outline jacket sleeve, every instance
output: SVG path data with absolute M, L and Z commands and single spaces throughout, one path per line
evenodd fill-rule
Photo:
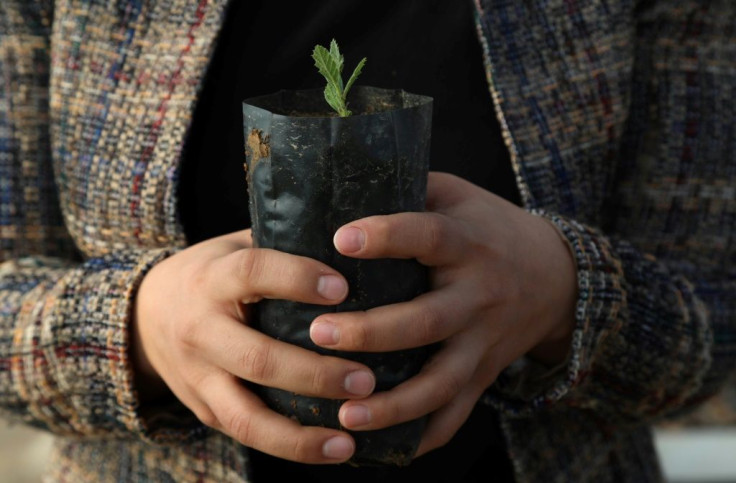
M 162 249 L 142 251 L 130 250 L 76 264 L 63 259 L 35 256 L 7 260 L 0 265 L 0 406 L 4 416 L 61 434 L 74 435 L 87 435 L 144 433 L 148 429 L 140 417 L 128 352 L 129 338 L 127 329 L 136 288 L 148 269 L 168 252 Z
M 728 55 L 733 35 L 725 26 L 733 20 L 733 9 L 681 7 L 665 2 L 613 2 L 603 9 L 598 1 L 550 2 L 542 8 L 489 0 L 480 2 L 478 24 L 491 66 L 492 89 L 500 106 L 528 208 L 551 221 L 569 245 L 577 265 L 578 293 L 575 330 L 567 362 L 558 368 L 544 368 L 524 358 L 505 370 L 487 394 L 487 400 L 511 416 L 577 408 L 610 424 L 642 423 L 687 412 L 732 382 L 736 369 L 736 279 L 734 269 L 734 157 L 732 145 L 736 137 L 728 95 L 736 81 Z
M 63 223 L 51 162 L 48 119 L 49 41 L 52 14 L 51 3 L 20 0 L 3 0 L 0 4 L 0 416 L 68 435 L 149 435 L 155 430 L 155 425 L 144 423 L 139 411 L 128 353 L 129 337 L 127 329 L 137 286 L 149 268 L 170 253 L 168 249 L 147 250 L 132 248 L 94 259 L 81 260 Z
M 736 284 L 726 278 L 719 279 L 697 278 L 697 271 L 686 276 L 672 268 L 673 264 L 641 252 L 625 240 L 606 236 L 598 230 L 559 215 L 540 213 L 554 223 L 571 247 L 577 266 L 579 296 L 576 309 L 576 323 L 569 357 L 564 365 L 552 371 L 527 360 L 520 361 L 504 373 L 488 396 L 492 403 L 513 415 L 523 415 L 559 404 L 594 410 L 609 421 L 633 422 L 676 415 L 713 396 L 735 372 L 734 357 Z

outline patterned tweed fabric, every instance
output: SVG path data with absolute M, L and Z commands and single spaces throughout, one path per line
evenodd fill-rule
M 551 0 L 541 1 L 475 0 L 478 32 L 485 51 L 488 77 L 526 207 L 554 222 L 575 252 L 579 284 L 577 326 L 568 363 L 553 373 L 524 360 L 506 370 L 483 399 L 500 410 L 518 481 L 656 481 L 661 479 L 648 428 L 652 422 L 687 411 L 733 381 L 736 346 L 736 276 L 731 238 L 736 222 L 736 128 L 733 103 L 736 92 L 736 7 L 731 0 Z M 247 450 L 227 438 L 162 412 L 150 418 L 137 403 L 128 356 L 128 323 L 135 290 L 149 267 L 186 243 L 176 215 L 179 159 L 198 93 L 226 8 L 223 0 L 4 0 L 0 5 L 0 412 L 4 417 L 42 427 L 59 435 L 49 477 L 52 481 L 247 481 Z

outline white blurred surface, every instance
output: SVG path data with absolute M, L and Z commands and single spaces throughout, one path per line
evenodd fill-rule
M 685 483 L 736 482 L 736 427 L 730 426 L 725 428 L 660 429 L 655 432 L 655 440 L 667 481 L 674 483 Z M 40 483 L 53 440 L 49 434 L 22 426 L 10 426 L 0 419 L 0 483 Z
M 0 420 L 0 481 L 10 483 L 35 483 L 40 482 L 51 449 L 52 439 L 49 434 L 23 426 L 16 425 L 10 426 L 4 420 Z
M 663 429 L 655 431 L 655 441 L 666 478 L 672 483 L 719 482 L 736 482 L 736 427 L 730 426 L 723 428 L 713 427 L 678 429 Z

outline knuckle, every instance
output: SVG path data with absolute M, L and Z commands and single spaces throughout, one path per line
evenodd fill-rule
M 194 408 L 193 411 L 198 420 L 202 422 L 204 425 L 214 429 L 219 429 L 220 427 L 219 421 L 215 414 L 207 407 L 202 406 L 204 407 Z
M 241 281 L 246 287 L 251 285 L 253 281 L 257 280 L 261 277 L 263 269 L 263 260 L 256 250 L 248 249 L 244 249 L 239 252 L 236 266 L 237 274 L 236 272 L 237 279 Z
M 371 228 L 371 237 L 373 244 L 382 246 L 390 241 L 393 230 L 393 224 L 390 218 L 386 217 L 378 217 L 372 220 L 370 230 Z
M 206 290 L 209 284 L 210 277 L 209 270 L 205 269 L 199 269 L 197 270 L 192 270 L 186 274 L 184 280 L 188 281 L 189 290 L 194 293 L 200 293 Z
M 358 320 L 358 323 L 349 324 L 349 330 L 342 331 L 346 334 L 348 349 L 359 351 L 364 351 L 369 349 L 372 347 L 373 343 L 372 331 L 370 329 L 370 324 L 365 322 L 361 323 Z
M 430 447 L 433 449 L 439 448 L 444 446 L 450 442 L 454 436 L 456 432 L 450 432 L 446 433 L 443 433 L 440 435 L 431 439 L 429 443 Z
M 439 312 L 431 307 L 426 307 L 417 311 L 415 323 L 413 325 L 420 338 L 419 342 L 426 343 L 436 342 L 444 337 L 441 331 L 442 324 Z
M 454 374 L 446 374 L 438 380 L 438 384 L 437 393 L 439 400 L 445 403 L 455 398 L 457 394 L 461 391 L 463 384 L 461 380 Z
M 298 437 L 294 439 L 293 444 L 291 450 L 291 456 L 294 461 L 303 462 L 308 462 L 312 459 L 306 439 L 303 437 Z
M 482 366 L 486 368 L 485 377 L 476 378 L 476 382 L 480 384 L 477 387 L 478 393 L 480 394 L 488 387 L 495 382 L 503 368 L 501 361 L 501 355 L 498 350 L 491 350 L 481 361 Z M 495 343 L 493 348 L 495 349 Z
M 324 371 L 317 368 L 315 368 L 311 373 L 310 387 L 313 394 L 324 394 L 325 390 L 328 389 L 329 385 L 327 381 L 329 379 Z
M 173 328 L 175 338 L 185 347 L 194 348 L 199 345 L 200 337 L 200 328 L 205 325 L 202 317 L 192 317 L 181 321 L 181 323 L 175 324 Z
M 428 253 L 433 253 L 439 251 L 445 244 L 449 237 L 450 228 L 447 221 L 444 217 L 437 215 L 432 215 L 424 217 L 424 224 L 423 231 L 425 234 L 425 245 Z
M 270 380 L 273 375 L 273 368 L 270 344 L 262 344 L 258 345 L 253 345 L 244 350 L 240 356 L 240 365 L 252 381 L 257 382 L 264 382 Z
M 493 308 L 501 304 L 507 297 L 508 289 L 504 288 L 502 284 L 494 283 L 496 284 L 489 284 L 486 288 L 486 292 L 482 296 L 480 306 L 485 309 Z
M 388 427 L 414 418 L 413 408 L 399 402 L 393 401 L 387 401 L 382 404 L 375 405 L 372 409 L 372 424 L 378 427 Z
M 482 292 L 479 292 L 477 305 L 483 310 L 492 308 L 514 299 L 520 299 L 517 289 L 518 285 L 513 280 L 502 281 L 494 278 L 485 282 Z
M 228 417 L 227 429 L 230 435 L 243 444 L 250 446 L 254 440 L 253 435 L 252 418 L 238 413 L 234 413 Z

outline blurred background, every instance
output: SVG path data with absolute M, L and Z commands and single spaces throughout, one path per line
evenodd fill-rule
M 736 390 L 731 390 L 684 420 L 660 426 L 655 430 L 655 441 L 667 481 L 674 483 L 685 483 L 736 482 L 736 421 L 732 420 L 730 407 L 734 407 Z M 52 439 L 48 434 L 22 426 L 9 424 L 0 419 L 0 483 L 39 483 L 51 448 Z
M 48 434 L 22 426 L 10 426 L 4 420 L 0 420 L 0 482 L 7 483 L 21 483 L 40 482 L 41 478 L 51 447 L 52 438 Z

